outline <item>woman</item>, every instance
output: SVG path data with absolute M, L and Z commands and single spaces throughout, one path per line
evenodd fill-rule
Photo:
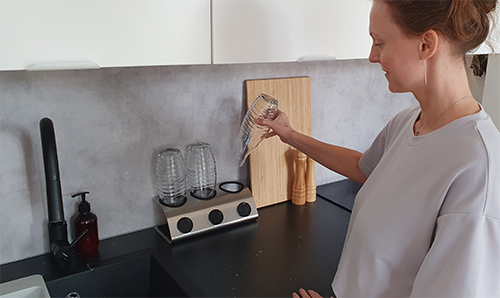
M 489 13 L 495 9 L 496 0 L 452 0 L 446 1 L 398 0 L 375 0 L 370 15 L 370 33 L 373 43 L 369 59 L 371 63 L 379 63 L 384 71 L 392 92 L 412 92 L 420 104 L 402 111 L 391 120 L 364 154 L 348 149 L 323 143 L 301 134 L 292 129 L 285 114 L 281 112 L 275 121 L 260 120 L 259 124 L 269 126 L 272 130 L 269 136 L 278 135 L 282 141 L 295 147 L 325 166 L 353 180 L 364 183 L 356 198 L 342 255 L 332 286 L 337 297 L 424 297 L 500 297 L 500 134 L 489 117 L 472 96 L 468 86 L 464 60 L 465 53 L 479 46 L 486 39 L 489 29 Z M 316 296 L 317 292 L 300 290 L 301 297 Z

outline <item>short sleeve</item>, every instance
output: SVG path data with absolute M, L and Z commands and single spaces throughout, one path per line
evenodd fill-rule
M 379 134 L 376 138 L 372 144 L 365 152 L 360 159 L 358 164 L 361 170 L 366 177 L 370 177 L 369 176 L 375 168 L 378 163 L 383 155 L 385 150 L 386 140 L 388 127 L 386 126 Z
M 365 152 L 360 159 L 358 164 L 361 170 L 366 177 L 369 177 L 381 159 L 390 143 L 394 141 L 395 136 L 399 134 L 405 133 L 405 128 L 413 121 L 420 110 L 419 106 L 412 106 L 402 111 L 392 118 L 378 135 L 370 147 Z
M 441 215 L 438 219 L 434 241 L 419 270 L 412 289 L 411 297 L 500 297 L 500 219 L 483 215 L 462 213 Z

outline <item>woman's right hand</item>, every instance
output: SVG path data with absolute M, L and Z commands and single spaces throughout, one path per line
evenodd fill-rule
M 320 164 L 331 170 L 349 178 L 357 182 L 364 183 L 367 178 L 363 172 L 359 169 L 359 160 L 363 153 L 350 149 L 325 143 L 317 140 L 311 137 L 294 130 L 290 124 L 288 118 L 284 112 L 278 110 L 278 117 L 274 120 L 255 119 L 255 123 L 262 126 L 269 126 L 271 130 L 266 137 L 271 137 L 277 135 L 280 137 L 281 141 L 297 149 L 307 155 Z
M 277 117 L 273 120 L 268 120 L 259 118 L 255 119 L 255 123 L 262 126 L 267 126 L 271 128 L 271 131 L 265 137 L 268 138 L 275 136 L 279 136 L 282 142 L 290 144 L 292 134 L 296 132 L 291 126 L 288 118 L 286 114 L 279 109 L 277 112 Z

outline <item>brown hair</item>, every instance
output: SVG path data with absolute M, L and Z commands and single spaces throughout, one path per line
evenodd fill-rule
M 497 0 L 382 0 L 389 5 L 394 20 L 408 36 L 419 36 L 432 29 L 441 34 L 456 46 L 457 54 L 464 55 L 468 52 L 477 48 L 486 40 L 490 30 L 490 20 L 489 16 L 495 9 Z

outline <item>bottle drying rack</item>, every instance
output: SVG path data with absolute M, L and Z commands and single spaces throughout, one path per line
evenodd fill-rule
M 215 197 L 209 200 L 201 200 L 194 197 L 188 193 L 186 203 L 178 207 L 169 207 L 161 204 L 158 197 L 152 198 L 162 209 L 167 220 L 167 224 L 155 227 L 157 232 L 170 243 L 183 239 L 199 235 L 225 227 L 256 219 L 258 217 L 258 213 L 255 202 L 249 188 L 244 188 L 242 184 L 238 182 L 226 182 L 218 185 Z M 229 183 L 235 184 L 241 186 L 235 190 L 224 189 L 220 187 Z

